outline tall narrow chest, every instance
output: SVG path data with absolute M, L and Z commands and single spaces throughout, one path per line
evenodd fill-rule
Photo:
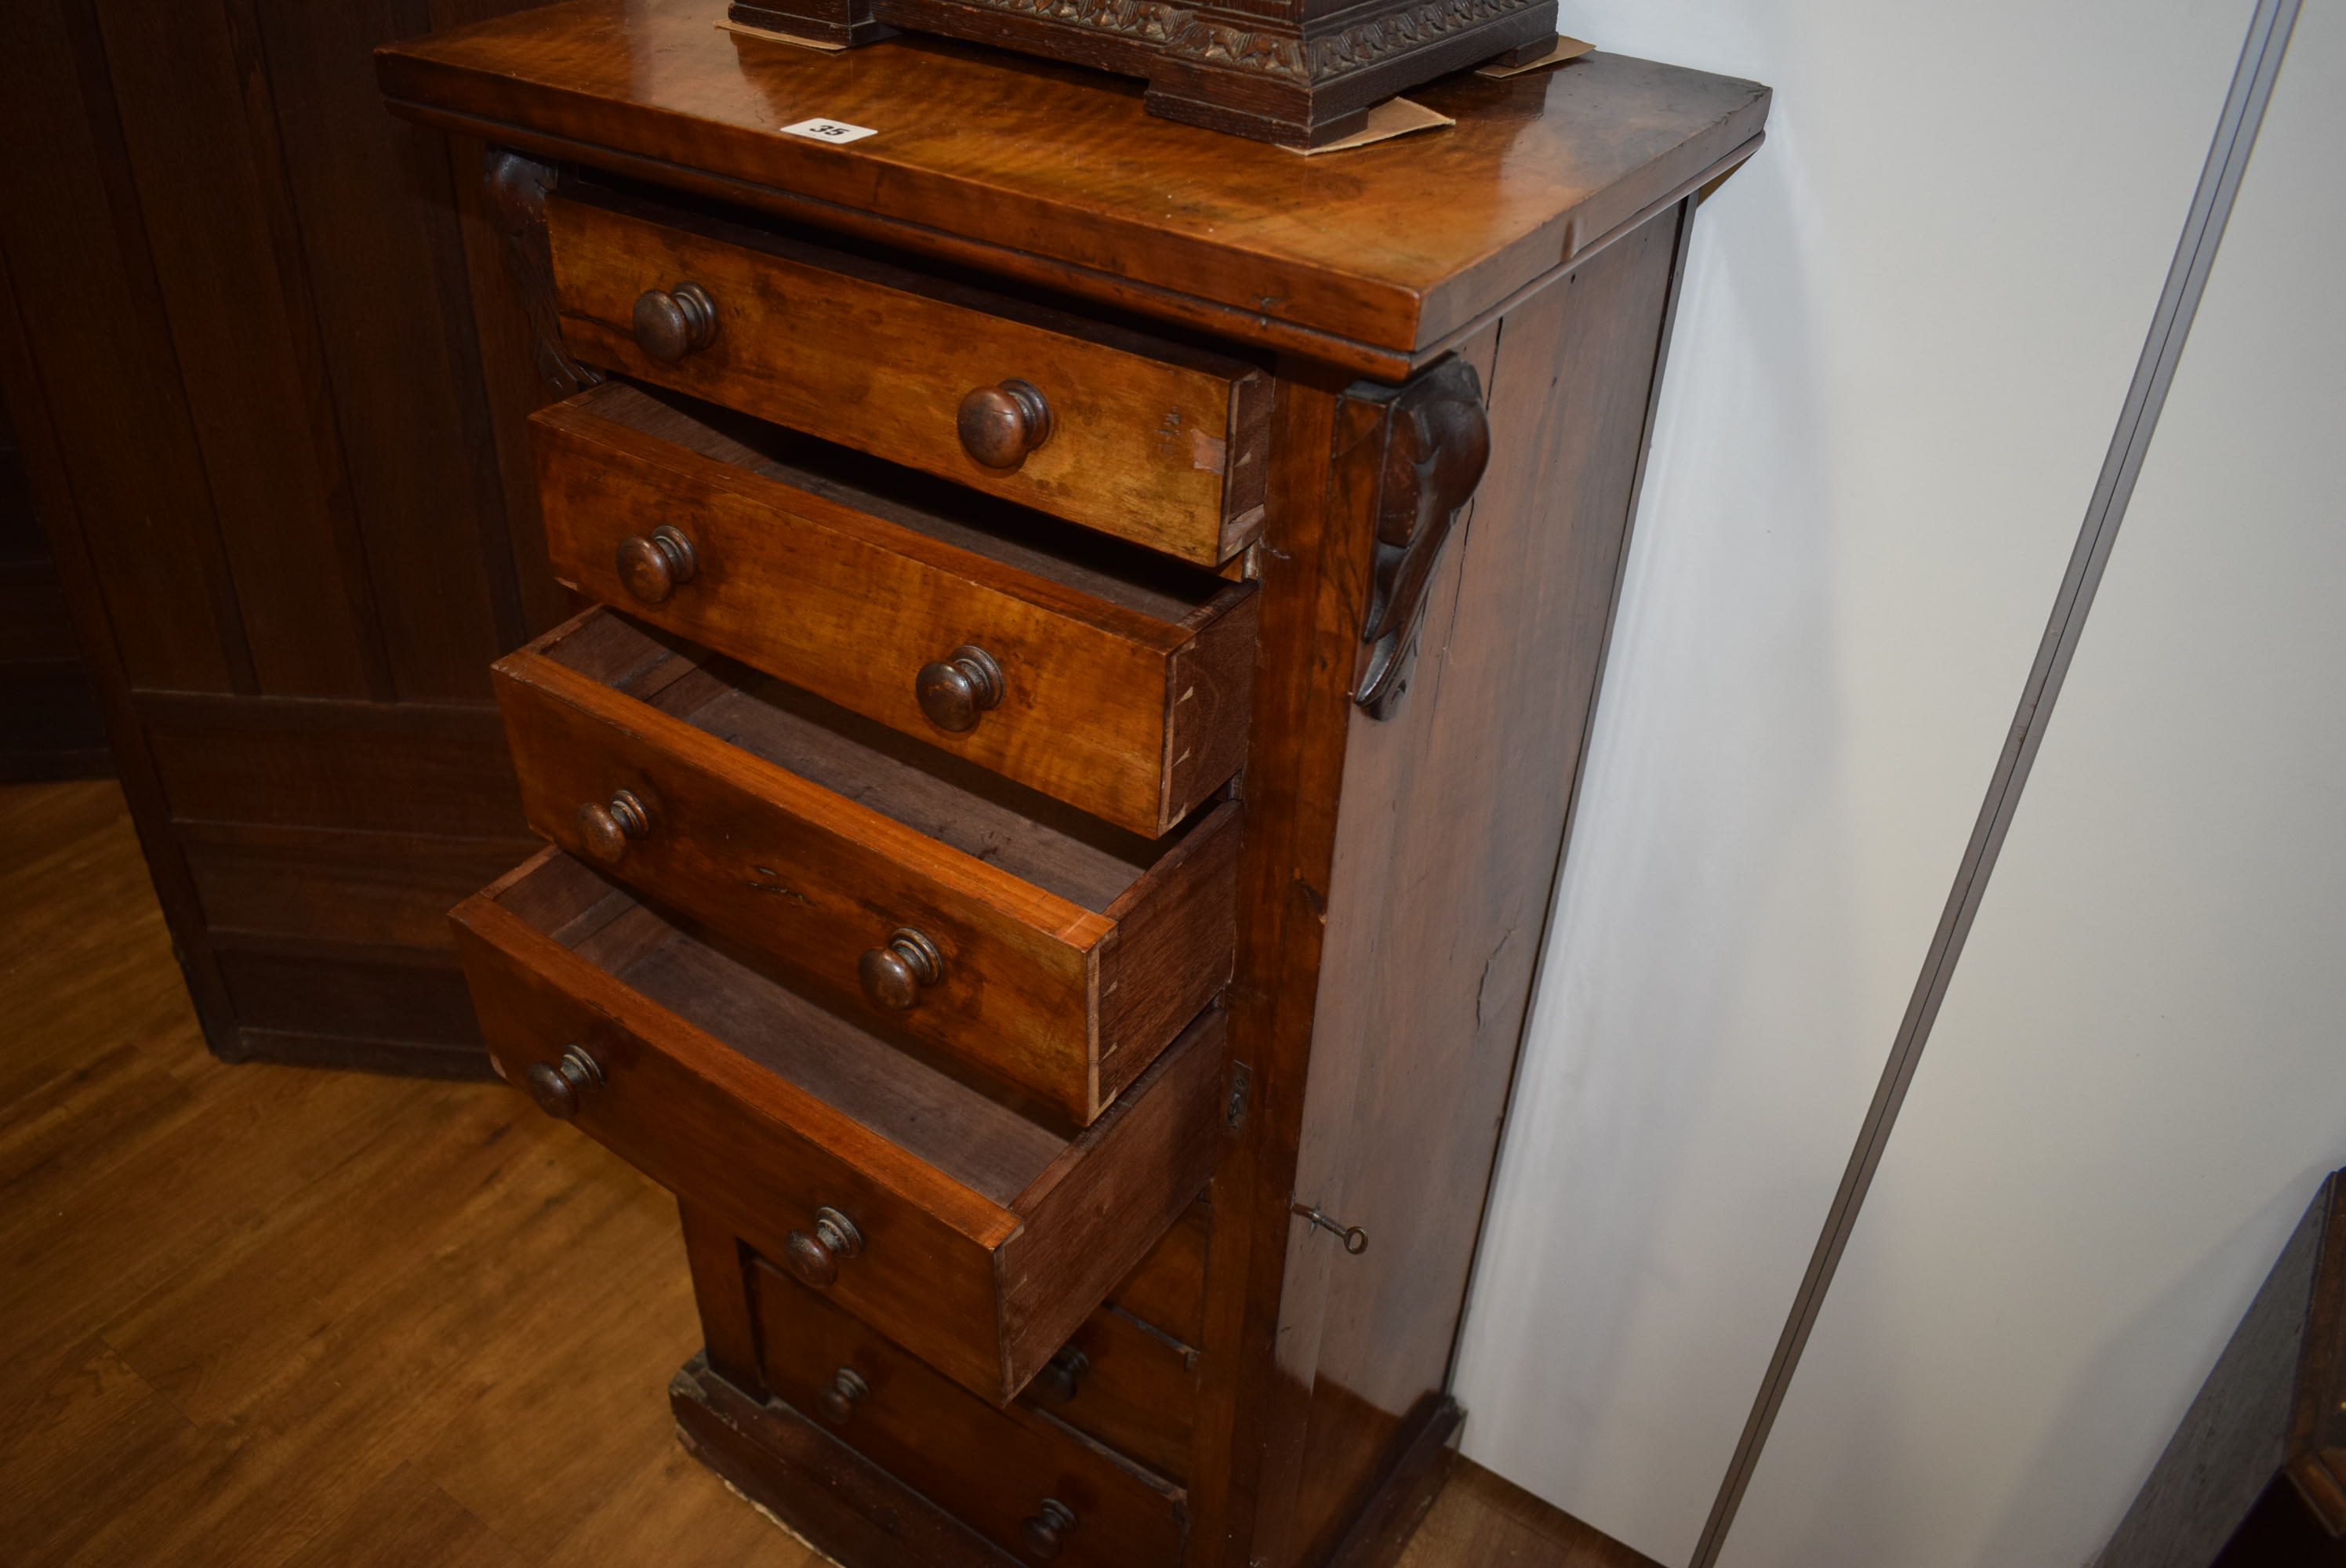
M 707 1343 L 668 1390 L 685 1444 L 848 1568 L 1046 1562 L 1144 1568 L 1378 1563 L 1397 1548 L 1460 1425 L 1446 1378 L 1567 829 L 1697 199 L 1758 146 L 1769 97 L 1758 86 L 1601 54 L 1528 76 L 1451 77 L 1419 95 L 1455 127 L 1321 157 L 1155 119 L 1117 79 L 935 40 L 897 39 L 834 57 L 722 29 L 706 2 L 574 0 L 380 52 L 393 108 L 484 144 L 483 205 L 516 271 L 547 402 L 528 423 L 546 556 L 583 611 L 497 664 L 498 694 L 530 822 L 550 846 L 454 913 L 482 1027 L 504 1076 L 676 1192 Z

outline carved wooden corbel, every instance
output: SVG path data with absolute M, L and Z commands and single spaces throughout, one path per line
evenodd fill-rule
M 529 321 L 535 363 L 542 378 L 560 396 L 567 396 L 604 380 L 600 372 L 578 363 L 568 355 L 561 332 L 545 207 L 546 196 L 557 185 L 556 167 L 507 148 L 492 146 L 486 149 L 483 171 L 491 219 L 505 241 L 507 258 Z
M 1490 438 L 1477 373 L 1469 362 L 1454 357 L 1442 360 L 1399 387 L 1355 387 L 1347 398 L 1384 402 L 1370 605 L 1363 624 L 1354 699 L 1373 719 L 1389 719 L 1397 710 L 1413 666 L 1425 601 L 1439 555 L 1458 513 L 1472 497 L 1488 464 Z

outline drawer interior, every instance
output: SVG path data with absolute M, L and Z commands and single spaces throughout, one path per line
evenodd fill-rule
M 754 955 L 647 902 L 574 859 L 556 855 L 507 890 L 499 901 L 586 961 L 786 1083 L 815 1097 L 961 1185 L 1008 1208 L 1069 1148 L 1072 1137 L 1018 1110 L 1011 1095 L 962 1076 L 911 1042 L 884 1040 L 765 973 Z
M 1213 613 L 1233 585 L 1211 571 L 797 431 L 664 389 L 614 380 L 572 401 L 572 406 L 712 460 L 865 513 L 951 546 L 1070 588 L 1169 626 L 1193 625 Z
M 1096 913 L 1110 914 L 1148 871 L 1182 843 L 1187 827 L 1154 840 L 1123 830 L 775 679 L 614 614 L 590 616 L 569 634 L 540 647 L 546 657 L 906 826 Z

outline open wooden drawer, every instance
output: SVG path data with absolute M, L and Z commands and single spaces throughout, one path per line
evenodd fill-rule
M 817 988 L 964 1059 L 1052 1103 L 1080 1125 L 1094 1120 L 1212 998 L 1232 972 L 1239 805 L 1225 799 L 1155 840 L 1117 829 L 788 686 L 602 610 L 595 610 L 498 662 L 495 680 L 529 822 L 543 835 L 720 931 L 784 959 Z
M 1121 826 L 1152 837 L 1167 831 L 1238 771 L 1243 761 L 1257 626 L 1256 588 L 736 413 L 615 381 L 538 412 L 531 420 L 549 555 L 560 577 L 583 591 Z
M 1260 532 L 1267 483 L 1273 380 L 1260 368 L 1227 356 L 758 229 L 650 203 L 613 189 L 567 182 L 544 209 L 564 335 L 578 358 L 870 453 L 1210 567 L 1232 558 Z
M 1194 1022 L 1110 1113 L 1076 1134 L 1025 1115 L 903 1041 L 885 1040 L 775 981 L 750 955 L 676 921 L 576 860 L 550 849 L 460 906 L 451 917 L 484 1034 L 500 1073 L 676 1193 L 708 1209 L 763 1253 L 959 1383 L 999 1404 L 1011 1400 L 1178 1219 L 1211 1173 L 1223 1028 L 1219 1009 Z

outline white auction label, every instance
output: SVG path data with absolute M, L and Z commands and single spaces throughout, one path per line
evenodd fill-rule
M 873 128 L 855 126 L 825 118 L 813 118 L 780 127 L 781 132 L 838 144 L 854 141 L 877 133 Z

